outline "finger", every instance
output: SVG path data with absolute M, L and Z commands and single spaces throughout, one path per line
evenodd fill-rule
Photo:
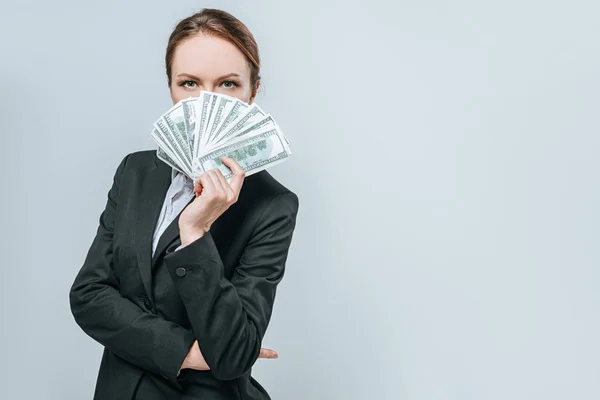
M 215 190 L 213 182 L 208 173 L 203 173 L 198 179 L 203 188 L 201 191 L 207 195 L 214 195 L 215 191 Z
M 235 159 L 228 157 L 222 157 L 222 162 L 232 171 L 233 175 L 230 181 L 230 185 L 234 191 L 237 197 L 242 187 L 245 176 L 245 172 L 244 170 Z
M 221 170 L 218 169 L 214 171 L 216 171 L 216 175 L 220 182 L 223 187 L 227 197 L 227 202 L 229 203 L 233 203 L 236 198 L 236 194 L 227 181 Z
M 209 171 L 208 172 L 208 173 L 212 181 L 215 188 L 215 193 L 216 197 L 224 201 L 227 199 L 227 195 L 225 189 L 222 184 L 219 178 L 218 177 L 218 169 L 214 169 Z
M 197 178 L 194 182 L 194 189 L 193 189 L 196 194 L 196 197 L 200 195 L 201 195 L 203 187 L 202 185 L 198 179 Z

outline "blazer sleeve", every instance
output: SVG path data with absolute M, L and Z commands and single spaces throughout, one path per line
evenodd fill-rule
M 119 193 L 119 182 L 129 155 L 122 160 L 117 169 L 105 208 L 99 219 L 99 226 L 85 260 L 72 285 L 69 296 L 71 310 L 76 322 L 86 334 L 123 359 L 145 370 L 162 376 L 180 390 L 184 389 L 177 379 L 179 370 L 195 339 L 192 331 L 144 310 L 131 300 L 121 295 L 118 282 L 113 271 L 113 254 L 112 245 L 114 221 Z
M 284 269 L 295 226 L 298 207 L 298 198 L 292 191 L 276 195 L 266 202 L 257 221 L 254 231 L 230 279 L 225 278 L 223 264 L 210 232 L 179 250 L 164 257 L 176 290 L 183 302 L 195 336 L 205 360 L 214 376 L 221 380 L 234 379 L 249 371 L 259 356 L 262 340 L 271 316 L 277 286 L 284 274 Z

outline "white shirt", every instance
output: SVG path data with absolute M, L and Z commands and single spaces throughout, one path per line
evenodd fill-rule
M 166 194 L 153 237 L 152 248 L 152 255 L 154 255 L 159 239 L 162 234 L 170 224 L 185 207 L 188 203 L 195 195 L 193 181 L 184 174 L 172 168 L 171 179 L 171 184 Z M 179 250 L 180 246 L 175 250 Z

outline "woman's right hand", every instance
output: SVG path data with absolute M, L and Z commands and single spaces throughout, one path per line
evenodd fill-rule
M 195 340 L 188 353 L 180 369 L 184 369 L 188 368 L 192 369 L 205 371 L 206 370 L 210 370 L 210 368 L 207 364 L 200 350 L 197 340 Z M 261 348 L 258 358 L 272 358 L 270 359 L 278 358 L 278 354 L 274 350 L 263 348 Z

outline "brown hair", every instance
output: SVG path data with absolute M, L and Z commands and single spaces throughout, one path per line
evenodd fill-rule
M 168 42 L 165 59 L 166 65 L 166 70 L 169 86 L 171 86 L 172 79 L 171 74 L 172 61 L 175 50 L 179 44 L 187 39 L 200 33 L 211 35 L 224 39 L 235 45 L 245 56 L 249 64 L 251 71 L 250 81 L 254 91 L 255 83 L 260 80 L 260 61 L 257 43 L 248 28 L 239 20 L 232 15 L 222 10 L 206 8 L 195 14 L 180 21 L 171 34 Z

